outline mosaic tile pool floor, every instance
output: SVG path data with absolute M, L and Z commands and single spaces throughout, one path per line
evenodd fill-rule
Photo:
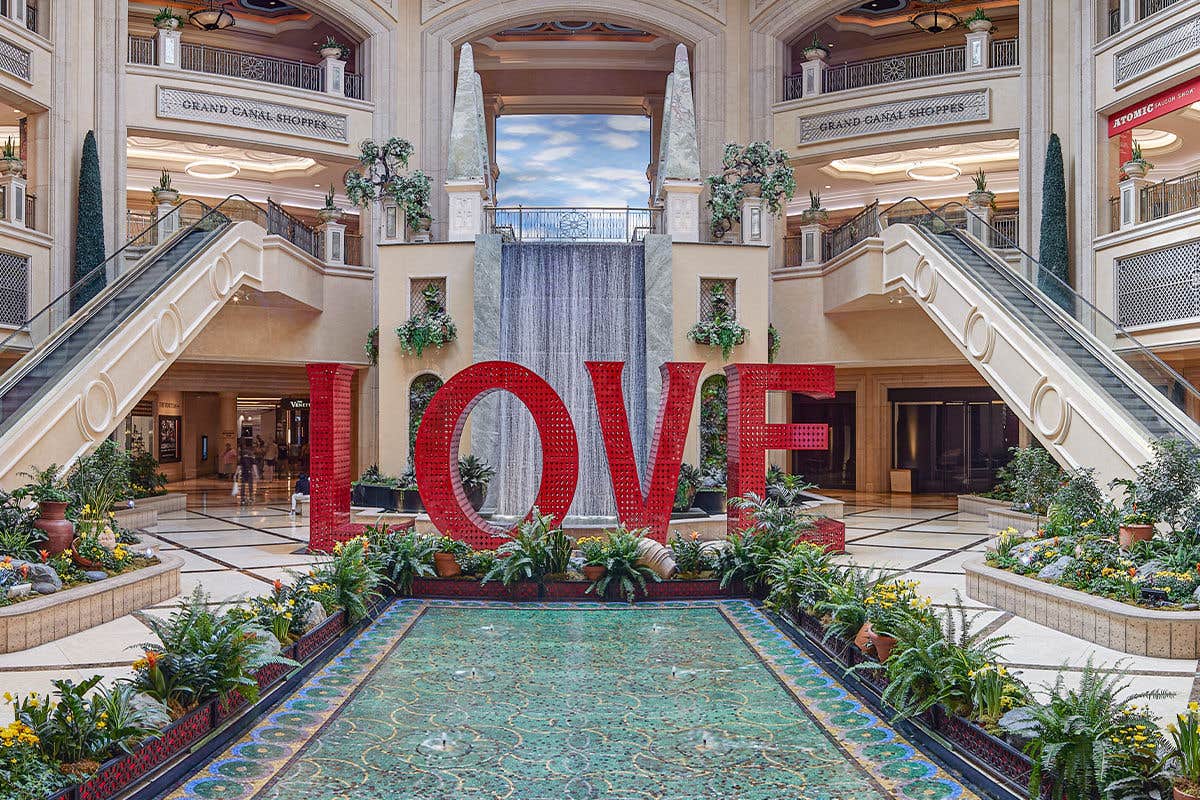
M 752 604 L 736 601 L 620 605 L 582 604 L 521 605 L 401 600 L 293 696 L 260 721 L 252 732 L 179 788 L 171 798 L 203 800 L 375 800 L 590 800 L 876 800 L 880 798 L 972 798 L 977 797 L 913 748 L 800 651 Z

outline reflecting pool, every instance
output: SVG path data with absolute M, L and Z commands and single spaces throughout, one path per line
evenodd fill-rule
M 970 798 L 975 796 L 913 748 L 800 651 L 752 604 L 740 601 L 645 604 L 505 604 L 405 601 L 396 603 L 339 656 L 228 751 L 180 787 L 175 798 L 261 798 L 268 800 L 372 800 L 376 798 L 490 800 L 635 800 L 880 800 L 884 798 Z

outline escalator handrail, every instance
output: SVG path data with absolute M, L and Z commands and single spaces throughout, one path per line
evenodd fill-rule
M 265 222 L 269 222 L 268 212 L 261 206 L 236 193 L 226 198 L 212 208 L 199 204 L 207 210 L 198 220 L 183 228 L 140 260 L 137 267 L 124 273 L 56 327 L 53 332 L 27 352 L 19 361 L 6 371 L 0 384 L 0 396 L 4 395 L 36 365 L 47 350 L 51 349 L 95 313 L 99 307 L 157 261 L 156 254 L 161 254 L 214 217 L 224 220 L 226 224 L 232 220 L 219 210 L 228 203 L 235 202 L 247 204 L 262 214 Z M 55 306 L 52 302 L 27 321 L 27 326 Z M 71 289 L 55 298 L 56 303 L 89 278 L 85 277 L 73 284 Z M 128 243 L 99 266 L 102 267 L 126 248 Z M 0 343 L 0 350 L 7 343 L 7 339 Z M 268 224 L 263 224 L 264 229 L 268 229 Z M 95 269 L 87 274 L 94 275 Z
M 929 217 L 938 219 L 978 254 L 1000 268 L 998 272 L 1085 347 L 1094 356 L 1126 379 L 1125 383 L 1150 405 L 1181 435 L 1193 441 L 1200 441 L 1200 432 L 1193 421 L 1176 404 L 1153 387 L 1149 393 L 1140 384 L 1147 379 L 1111 348 L 1106 346 L 1076 318 L 1061 307 L 1034 284 L 969 236 L 963 236 L 941 212 L 948 208 L 959 207 L 995 235 L 1037 267 L 1040 275 L 1047 275 L 1076 302 L 1112 327 L 1114 331 L 1126 340 L 1138 355 L 1145 358 L 1166 377 L 1177 384 L 1187 393 L 1200 400 L 1200 392 L 1186 379 L 1097 307 L 1056 276 L 1042 269 L 1041 263 L 1007 236 L 992 226 L 960 202 L 952 201 L 933 209 L 917 197 L 907 197 L 891 205 L 880 214 L 880 229 L 888 211 L 902 204 L 914 202 L 926 210 Z M 1130 376 L 1141 380 L 1128 381 Z

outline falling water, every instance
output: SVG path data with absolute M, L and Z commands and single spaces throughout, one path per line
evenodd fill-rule
M 624 361 L 623 387 L 634 450 L 640 465 L 646 462 L 646 330 L 643 244 L 611 243 L 527 242 L 503 244 L 501 261 L 500 358 L 521 363 L 548 381 L 563 399 L 574 423 L 579 447 L 579 480 L 570 513 L 573 518 L 611 518 L 616 514 L 591 383 L 584 362 L 588 360 Z M 531 416 L 515 398 L 504 393 L 500 399 L 496 513 L 499 518 L 523 516 L 532 501 L 540 477 L 541 447 Z

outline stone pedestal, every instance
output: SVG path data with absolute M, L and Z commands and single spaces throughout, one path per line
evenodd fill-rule
M 773 241 L 773 222 L 765 201 L 760 197 L 748 197 L 743 200 L 741 207 L 741 244 L 749 244 L 770 245 Z
M 177 208 L 174 204 L 167 202 L 161 202 L 156 207 L 156 216 L 158 221 L 159 241 L 163 241 L 176 233 L 180 228 L 180 216 L 177 212 Z
M 390 244 L 403 243 L 405 239 L 405 218 L 402 210 L 393 198 L 385 197 L 377 205 L 377 217 L 379 221 L 379 229 L 378 238 L 380 244 Z
M 664 200 L 663 216 L 664 232 L 672 237 L 674 242 L 700 242 L 700 209 L 699 196 L 703 185 L 698 181 L 668 179 L 663 182 L 662 193 Z
M 345 96 L 345 61 L 335 57 L 326 57 L 320 63 L 326 93 L 339 96 Z
M 812 223 L 801 226 L 801 267 L 816 267 L 823 263 L 823 226 L 818 223 Z
M 447 241 L 474 241 L 477 235 L 484 232 L 484 218 L 483 209 L 485 184 L 481 181 L 449 181 L 444 185 L 449 197 L 449 213 Z
M 1141 178 L 1129 178 L 1119 184 L 1119 229 L 1125 229 L 1134 226 L 1142 222 L 1143 209 L 1140 201 L 1143 189 L 1152 182 L 1143 177 Z
M 826 66 L 825 62 L 819 58 L 814 60 L 806 61 L 802 65 L 803 97 L 820 96 L 823 92 L 823 73 Z
M 345 266 L 345 225 L 339 222 L 329 221 L 320 224 L 317 228 L 323 247 L 324 263 L 329 266 Z
M 10 175 L 3 178 L 0 184 L 4 191 L 4 220 L 16 226 L 27 227 L 27 221 L 25 217 L 26 179 L 20 176 Z
M 181 66 L 180 57 L 181 49 L 180 45 L 181 39 L 181 32 L 177 29 L 158 29 L 156 37 L 157 66 L 171 68 L 177 68 Z M 17 5 L 25 5 L 18 1 Z
M 966 33 L 965 69 L 969 72 L 990 69 L 991 33 L 987 31 L 973 32 Z
M 967 210 L 967 233 L 989 248 L 992 244 L 990 224 L 992 213 L 991 205 L 970 205 Z

